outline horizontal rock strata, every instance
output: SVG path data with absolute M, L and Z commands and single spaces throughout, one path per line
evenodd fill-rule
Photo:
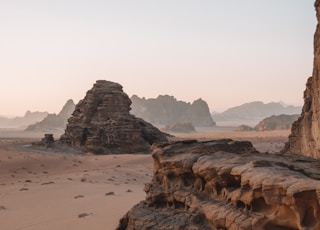
M 187 229 L 193 230 L 208 229 L 267 229 L 271 230 L 290 229 L 304 229 L 313 230 L 320 229 L 320 211 L 319 207 L 320 189 L 320 161 L 300 155 L 291 154 L 275 155 L 263 153 L 258 153 L 252 146 L 250 142 L 239 142 L 226 139 L 205 142 L 189 141 L 179 142 L 169 145 L 161 145 L 153 146 L 154 172 L 152 183 L 145 185 L 146 199 L 135 206 L 126 214 L 120 222 L 118 230 L 129 230 L 138 229 L 142 230 Z

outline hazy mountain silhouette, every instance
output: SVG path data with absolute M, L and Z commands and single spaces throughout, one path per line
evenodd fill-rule
M 287 114 L 287 115 L 300 114 L 303 107 L 299 106 L 285 105 L 283 103 L 279 102 L 264 103 L 260 101 L 256 101 L 254 102 L 246 103 L 239 106 L 234 107 L 230 108 L 225 111 L 221 113 L 214 114 L 212 115 L 213 119 L 217 122 L 217 125 L 225 124 L 236 125 L 240 125 L 244 124 L 255 125 L 263 119 L 267 117 L 274 115 Z
M 160 95 L 156 98 L 144 99 L 146 98 L 141 98 L 135 95 L 134 94 L 131 98 L 132 103 L 130 112 L 134 115 L 143 119 L 155 125 L 172 125 L 178 123 L 190 123 L 195 126 L 215 126 L 215 123 L 212 118 L 210 114 L 209 108 L 207 104 L 204 100 L 200 99 L 196 100 L 192 103 L 188 103 L 183 101 L 178 101 L 175 97 L 167 95 Z
M 33 124 L 40 121 L 45 118 L 48 114 L 48 112 L 41 112 L 37 111 L 35 112 L 27 111 L 23 117 L 16 117 L 12 118 L 0 117 L 0 128 L 20 128 L 22 129 L 31 124 Z
M 48 114 L 42 121 L 38 122 L 35 124 L 30 125 L 24 130 L 27 131 L 46 131 L 58 129 L 65 128 L 68 119 L 73 112 L 75 108 L 75 104 L 74 104 L 73 100 L 69 99 L 63 107 L 59 114 Z

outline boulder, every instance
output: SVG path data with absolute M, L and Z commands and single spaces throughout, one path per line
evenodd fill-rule
M 131 153 L 146 153 L 150 152 L 150 145 L 167 141 L 167 136 L 149 123 L 137 118 L 129 113 L 131 102 L 128 96 L 124 93 L 120 84 L 103 80 L 98 80 L 94 85 L 87 93 L 84 99 L 77 104 L 74 111 L 69 119 L 64 134 L 60 137 L 60 142 L 76 147 L 83 148 L 83 151 L 98 154 Z

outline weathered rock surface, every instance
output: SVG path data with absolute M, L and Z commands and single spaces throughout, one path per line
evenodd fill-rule
M 172 96 L 165 95 L 161 95 L 156 98 L 144 99 L 146 98 L 140 98 L 135 95 L 131 97 L 132 103 L 132 109 L 131 113 L 155 125 L 161 126 L 172 125 L 178 123 L 190 123 L 194 126 L 199 126 L 206 127 L 215 126 L 215 123 L 212 118 L 210 114 L 209 108 L 207 104 L 204 100 L 200 99 L 196 100 L 192 103 L 188 103 L 181 101 L 177 101 L 177 99 Z
M 306 85 L 306 89 L 304 93 L 304 104 L 301 115 L 297 121 L 292 125 L 291 134 L 288 141 L 285 146 L 283 152 L 292 152 L 299 153 L 316 158 L 320 159 L 320 27 L 319 23 L 320 17 L 320 1 L 318 0 L 315 3 L 316 10 L 318 23 L 314 37 L 314 55 L 313 72 L 312 77 L 309 78 Z
M 320 184 L 320 162 L 312 158 L 300 155 L 292 154 L 274 155 L 263 153 L 257 153 L 250 142 L 239 142 L 226 139 L 205 142 L 189 141 L 183 141 L 168 145 L 159 145 L 153 146 L 154 172 L 152 183 L 145 185 L 146 200 L 139 203 L 128 212 L 120 222 L 118 230 L 157 230 L 169 229 L 173 230 L 184 229 L 196 230 L 209 229 L 255 229 L 278 230 L 283 229 L 316 230 L 320 229 L 320 208 L 319 204 Z
M 74 104 L 73 100 L 69 99 L 58 114 L 48 114 L 43 120 L 32 125 L 30 125 L 24 130 L 27 131 L 47 131 L 64 128 L 66 126 L 68 118 L 70 117 L 75 108 L 75 104 Z
M 255 126 L 254 129 L 258 131 L 262 131 L 281 130 L 286 130 L 290 129 L 293 123 L 298 119 L 299 115 L 295 114 L 296 115 L 290 115 L 282 114 L 280 115 L 275 115 L 268 117 L 264 119 Z
M 84 99 L 77 104 L 72 115 L 68 120 L 65 132 L 61 137 L 60 141 L 75 147 L 81 147 L 86 152 L 91 152 L 96 154 L 129 153 L 150 152 L 150 145 L 167 141 L 166 135 L 150 124 L 129 114 L 131 102 L 128 96 L 124 93 L 120 84 L 103 80 L 98 80 L 94 85 L 92 89 L 88 91 Z

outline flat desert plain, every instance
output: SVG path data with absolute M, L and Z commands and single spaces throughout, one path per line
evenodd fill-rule
M 32 142 L 40 139 L 41 134 L 27 135 L 23 132 L 10 132 L 2 131 L 0 135 L 0 218 L 1 230 L 18 230 L 69 229 L 93 229 L 98 230 L 115 229 L 120 218 L 135 204 L 144 199 L 145 195 L 143 191 L 144 184 L 150 182 L 152 176 L 153 164 L 151 155 L 138 154 L 134 155 L 125 154 L 119 155 L 96 155 L 84 154 L 80 155 L 60 150 L 36 149 L 29 147 Z M 235 132 L 229 129 L 204 129 L 195 133 L 183 134 L 173 134 L 180 138 L 212 139 L 229 138 L 236 140 L 249 140 L 261 152 L 278 152 L 283 146 L 290 131 L 246 132 Z

